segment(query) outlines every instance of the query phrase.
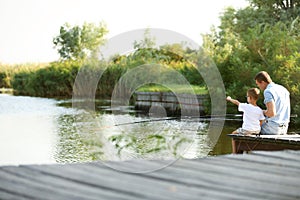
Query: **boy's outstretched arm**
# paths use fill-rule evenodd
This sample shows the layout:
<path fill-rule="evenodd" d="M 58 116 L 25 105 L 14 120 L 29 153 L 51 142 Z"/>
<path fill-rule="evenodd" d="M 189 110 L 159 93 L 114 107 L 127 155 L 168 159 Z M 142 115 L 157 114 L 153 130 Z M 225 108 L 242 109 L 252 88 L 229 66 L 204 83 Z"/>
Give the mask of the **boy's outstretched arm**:
<path fill-rule="evenodd" d="M 229 101 L 234 104 L 238 106 L 239 106 L 240 102 L 238 100 L 234 99 L 233 99 L 229 96 L 225 99 L 228 101 Z"/>

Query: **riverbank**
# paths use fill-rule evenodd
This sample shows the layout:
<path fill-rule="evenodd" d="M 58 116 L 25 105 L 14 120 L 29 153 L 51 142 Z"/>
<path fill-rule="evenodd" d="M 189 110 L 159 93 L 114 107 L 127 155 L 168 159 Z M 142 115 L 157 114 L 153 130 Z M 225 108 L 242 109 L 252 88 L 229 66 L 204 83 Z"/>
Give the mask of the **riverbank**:
<path fill-rule="evenodd" d="M 11 88 L 0 88 L 0 93 L 5 94 L 13 94 L 13 89 Z"/>

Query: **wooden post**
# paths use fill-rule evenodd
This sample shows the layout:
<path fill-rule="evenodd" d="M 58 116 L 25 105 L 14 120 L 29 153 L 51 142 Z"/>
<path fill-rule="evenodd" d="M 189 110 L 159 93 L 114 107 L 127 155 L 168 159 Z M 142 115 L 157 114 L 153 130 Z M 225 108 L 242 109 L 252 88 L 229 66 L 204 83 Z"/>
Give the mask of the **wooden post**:
<path fill-rule="evenodd" d="M 232 152 L 233 154 L 237 154 L 237 144 L 235 143 L 237 143 L 232 137 Z"/>
<path fill-rule="evenodd" d="M 236 139 L 232 138 L 232 153 L 235 154 L 242 154 L 244 151 L 240 148 L 243 143 L 241 142 L 243 141 L 234 140 Z"/>

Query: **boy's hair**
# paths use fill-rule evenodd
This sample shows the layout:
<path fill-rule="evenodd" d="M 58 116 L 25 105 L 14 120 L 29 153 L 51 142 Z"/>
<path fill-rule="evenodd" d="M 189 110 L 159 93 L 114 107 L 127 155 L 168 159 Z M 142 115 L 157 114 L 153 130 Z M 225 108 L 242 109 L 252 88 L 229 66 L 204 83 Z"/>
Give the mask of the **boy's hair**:
<path fill-rule="evenodd" d="M 263 81 L 267 83 L 271 83 L 272 81 L 272 80 L 270 76 L 267 72 L 263 71 L 262 71 L 258 73 L 257 73 L 254 79 L 258 81 L 260 83 Z"/>
<path fill-rule="evenodd" d="M 249 88 L 247 92 L 248 94 L 248 95 L 252 97 L 254 100 L 258 100 L 260 92 L 261 91 L 257 88 L 250 88 L 250 90 Z"/>

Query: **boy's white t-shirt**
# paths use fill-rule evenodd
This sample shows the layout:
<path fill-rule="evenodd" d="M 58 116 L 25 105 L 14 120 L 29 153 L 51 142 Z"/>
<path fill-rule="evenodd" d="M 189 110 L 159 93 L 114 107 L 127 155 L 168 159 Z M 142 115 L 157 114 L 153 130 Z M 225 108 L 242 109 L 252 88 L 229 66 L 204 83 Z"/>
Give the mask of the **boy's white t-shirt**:
<path fill-rule="evenodd" d="M 243 122 L 242 129 L 249 131 L 259 131 L 261 130 L 260 121 L 265 119 L 262 109 L 258 106 L 254 106 L 254 105 L 246 103 L 240 103 L 238 107 L 238 110 L 242 112 L 244 112 L 243 117 Z"/>

